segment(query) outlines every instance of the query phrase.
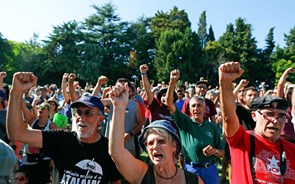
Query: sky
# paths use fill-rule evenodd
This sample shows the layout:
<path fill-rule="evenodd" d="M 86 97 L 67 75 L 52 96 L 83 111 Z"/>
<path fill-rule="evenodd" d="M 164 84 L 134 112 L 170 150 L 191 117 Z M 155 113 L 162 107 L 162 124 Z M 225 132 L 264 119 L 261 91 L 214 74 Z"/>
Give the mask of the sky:
<path fill-rule="evenodd" d="M 81 21 L 95 13 L 95 10 L 90 6 L 94 4 L 100 6 L 110 2 L 116 6 L 116 12 L 123 21 L 135 21 L 140 17 L 153 17 L 158 10 L 165 12 L 169 12 L 175 6 L 187 13 L 193 30 L 197 32 L 199 19 L 202 12 L 206 10 L 207 24 L 207 29 L 211 25 L 217 40 L 226 30 L 226 26 L 230 23 L 235 24 L 235 19 L 240 18 L 245 19 L 246 23 L 252 25 L 252 36 L 256 39 L 258 48 L 264 48 L 266 38 L 270 28 L 275 27 L 274 32 L 274 39 L 277 45 L 281 47 L 285 47 L 284 34 L 289 34 L 290 30 L 295 27 L 295 12 L 294 10 L 295 4 L 294 0 L 235 0 L 0 0 L 0 32 L 3 38 L 20 42 L 28 41 L 35 33 L 39 35 L 39 40 L 45 40 L 53 30 L 53 26 L 57 26 L 72 20 Z"/>

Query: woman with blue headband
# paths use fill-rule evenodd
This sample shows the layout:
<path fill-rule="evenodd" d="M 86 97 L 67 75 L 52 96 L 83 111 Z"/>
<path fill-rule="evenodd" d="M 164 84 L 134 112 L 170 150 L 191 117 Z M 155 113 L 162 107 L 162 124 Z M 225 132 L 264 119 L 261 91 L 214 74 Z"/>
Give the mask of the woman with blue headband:
<path fill-rule="evenodd" d="M 145 128 L 139 138 L 140 145 L 148 154 L 151 162 L 148 164 L 132 156 L 130 152 L 124 148 L 124 121 L 125 109 L 128 102 L 128 92 L 129 90 L 127 85 L 123 86 L 117 85 L 110 91 L 110 97 L 114 105 L 113 112 L 113 116 L 111 124 L 109 146 L 109 152 L 117 167 L 126 180 L 131 183 L 154 184 L 164 183 L 179 184 L 184 184 L 188 183 L 193 184 L 198 183 L 198 176 L 195 175 L 177 167 L 177 160 L 176 159 L 181 150 L 181 142 L 177 133 L 177 130 L 171 125 L 169 121 L 163 120 L 158 120 L 153 122 Z"/>

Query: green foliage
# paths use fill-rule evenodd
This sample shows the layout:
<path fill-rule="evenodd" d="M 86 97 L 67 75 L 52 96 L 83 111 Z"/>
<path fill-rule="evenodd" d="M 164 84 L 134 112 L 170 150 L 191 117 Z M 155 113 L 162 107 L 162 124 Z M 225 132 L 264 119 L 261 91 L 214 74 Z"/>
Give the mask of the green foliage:
<path fill-rule="evenodd" d="M 34 35 L 32 39 L 24 43 L 19 43 L 7 40 L 0 35 L 0 69 L 7 71 L 8 75 L 5 80 L 10 80 L 14 72 L 21 71 L 33 71 L 39 78 L 39 84 L 60 83 L 63 73 L 73 72 L 77 74 L 81 83 L 88 82 L 94 84 L 99 76 L 103 75 L 108 76 L 112 85 L 120 76 L 131 80 L 134 75 L 139 78 L 139 66 L 145 63 L 150 66 L 151 81 L 168 81 L 171 69 L 179 69 L 181 73 L 181 81 L 195 82 L 201 77 L 206 78 L 214 88 L 218 84 L 218 66 L 222 63 L 229 61 L 239 61 L 246 72 L 242 77 L 248 79 L 251 85 L 257 86 L 263 81 L 272 87 L 277 82 L 283 71 L 290 67 L 295 67 L 295 27 L 291 28 L 289 33 L 285 35 L 286 47 L 275 46 L 274 28 L 270 28 L 265 40 L 265 49 L 257 49 L 256 41 L 252 34 L 252 25 L 246 23 L 244 19 L 238 17 L 235 22 L 227 25 L 224 34 L 216 41 L 212 25 L 207 29 L 206 11 L 202 12 L 199 19 L 197 33 L 193 31 L 186 12 L 175 7 L 168 12 L 158 11 L 154 17 L 145 18 L 141 17 L 134 22 L 123 22 L 119 16 L 113 4 L 108 3 L 101 6 L 93 5 L 95 12 L 81 22 L 71 21 L 58 25 L 53 26 L 53 30 L 45 41 L 41 43 L 37 42 L 38 35 Z M 294 76 L 290 74 L 288 80 L 294 83 Z"/>
<path fill-rule="evenodd" d="M 294 62 L 290 60 L 281 59 L 279 60 L 274 64 L 273 65 L 273 69 L 274 69 L 276 74 L 275 75 L 276 79 L 275 83 L 277 84 L 278 81 L 281 76 L 285 70 L 289 68 L 290 67 L 291 67 L 295 68 L 295 62 Z M 287 77 L 287 81 L 289 81 L 293 83 L 295 83 L 295 76 L 293 75 L 288 75 Z"/>
<path fill-rule="evenodd" d="M 0 68 L 1 70 L 5 70 L 5 66 L 7 63 L 13 56 L 12 48 L 11 48 L 10 44 L 9 44 L 7 39 L 3 38 L 1 32 L 0 34 Z"/>
<path fill-rule="evenodd" d="M 170 13 L 165 13 L 161 11 L 158 11 L 153 19 L 152 18 L 150 29 L 151 29 L 153 38 L 158 39 L 160 36 L 162 32 L 172 29 L 173 30 L 177 30 L 180 32 L 184 33 L 187 27 L 190 27 L 191 25 L 190 21 L 189 21 L 187 13 L 183 10 L 178 10 L 178 8 L 174 6 L 173 10 L 170 11 Z"/>
<path fill-rule="evenodd" d="M 203 11 L 201 14 L 198 25 L 199 26 L 198 28 L 198 32 L 197 32 L 199 36 L 202 49 L 203 48 L 204 48 L 207 43 L 208 40 L 207 35 L 208 37 L 207 32 L 207 28 L 206 15 L 206 11 Z"/>

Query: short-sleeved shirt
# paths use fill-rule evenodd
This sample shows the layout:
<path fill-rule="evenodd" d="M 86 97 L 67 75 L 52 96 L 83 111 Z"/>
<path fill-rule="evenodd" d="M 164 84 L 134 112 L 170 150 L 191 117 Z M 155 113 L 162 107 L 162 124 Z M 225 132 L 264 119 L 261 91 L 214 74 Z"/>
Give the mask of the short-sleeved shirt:
<path fill-rule="evenodd" d="M 254 138 L 255 146 L 255 166 L 254 164 L 255 172 L 255 183 L 269 183 L 274 183 L 278 184 L 281 183 L 280 177 L 281 179 L 280 168 L 280 144 L 282 143 L 284 150 L 286 154 L 286 162 L 287 168 L 284 177 L 284 184 L 291 184 L 295 183 L 295 145 L 281 138 L 276 142 L 270 142 L 258 135 L 254 133 L 255 139 Z M 231 182 L 236 183 L 245 184 L 252 183 L 252 176 L 250 163 L 249 159 L 250 145 L 250 135 L 251 131 L 245 131 L 241 125 L 238 130 L 233 137 L 227 139 L 229 143 L 231 155 L 231 163 L 232 177 Z"/>
<path fill-rule="evenodd" d="M 181 112 L 180 110 L 176 109 L 175 114 L 173 116 L 176 124 L 177 124 L 180 135 L 183 148 L 184 152 L 184 156 L 187 161 L 192 162 L 208 162 L 216 158 L 213 155 L 209 157 L 204 156 L 202 149 L 209 145 L 215 148 L 220 149 L 224 148 L 222 142 L 220 132 L 215 124 L 206 120 L 203 123 L 199 124 L 193 121 L 188 115 Z"/>
<path fill-rule="evenodd" d="M 69 184 L 72 183 L 95 183 L 106 184 L 111 181 L 116 181 L 122 178 L 113 161 L 108 153 L 108 141 L 106 137 L 101 136 L 100 140 L 96 142 L 91 144 L 80 142 L 77 138 L 76 132 L 68 132 L 61 130 L 56 131 L 50 131 L 48 132 L 42 131 L 43 139 L 43 151 L 53 159 L 56 167 L 59 173 L 61 183 Z"/>
<path fill-rule="evenodd" d="M 152 122 L 156 120 L 159 120 L 164 119 L 169 121 L 173 124 L 174 124 L 173 119 L 171 116 L 170 111 L 167 106 L 166 106 L 159 102 L 157 98 L 154 97 L 153 101 L 152 102 L 149 106 L 150 111 L 152 120 Z"/>

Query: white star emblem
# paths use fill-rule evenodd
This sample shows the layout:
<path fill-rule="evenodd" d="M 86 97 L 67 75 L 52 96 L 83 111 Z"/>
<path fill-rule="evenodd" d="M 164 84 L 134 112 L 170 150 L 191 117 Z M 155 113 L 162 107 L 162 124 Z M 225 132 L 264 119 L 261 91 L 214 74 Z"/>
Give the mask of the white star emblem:
<path fill-rule="evenodd" d="M 271 162 L 270 163 L 269 165 L 273 167 L 278 167 L 278 164 L 279 160 L 277 160 L 273 155 L 271 159 L 267 159 Z"/>

